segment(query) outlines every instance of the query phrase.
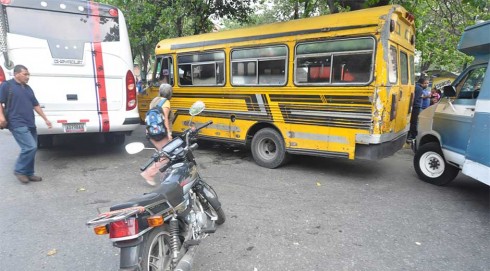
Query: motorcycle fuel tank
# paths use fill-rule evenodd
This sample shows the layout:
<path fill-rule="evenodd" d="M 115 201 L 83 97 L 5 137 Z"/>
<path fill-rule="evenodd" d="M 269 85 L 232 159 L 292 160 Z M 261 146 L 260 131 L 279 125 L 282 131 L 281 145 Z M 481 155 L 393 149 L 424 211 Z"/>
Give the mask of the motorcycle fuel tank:
<path fill-rule="evenodd" d="M 189 162 L 181 162 L 173 165 L 166 171 L 162 175 L 162 181 L 159 188 L 157 190 L 165 196 L 172 206 L 176 207 L 181 203 L 186 200 L 184 196 L 188 194 L 189 191 L 192 187 L 198 176 L 197 170 L 194 164 Z"/>

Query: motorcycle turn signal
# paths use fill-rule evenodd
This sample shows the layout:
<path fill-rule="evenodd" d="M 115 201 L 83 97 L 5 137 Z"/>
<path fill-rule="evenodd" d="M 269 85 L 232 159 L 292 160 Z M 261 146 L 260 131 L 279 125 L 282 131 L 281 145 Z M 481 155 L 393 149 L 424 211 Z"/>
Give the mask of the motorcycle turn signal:
<path fill-rule="evenodd" d="M 94 231 L 96 235 L 104 235 L 109 233 L 107 227 L 107 225 L 103 225 L 95 227 L 94 226 Z"/>
<path fill-rule="evenodd" d="M 155 215 L 147 218 L 148 225 L 151 227 L 156 227 L 160 226 L 164 224 L 164 221 L 163 216 L 159 215 Z"/>

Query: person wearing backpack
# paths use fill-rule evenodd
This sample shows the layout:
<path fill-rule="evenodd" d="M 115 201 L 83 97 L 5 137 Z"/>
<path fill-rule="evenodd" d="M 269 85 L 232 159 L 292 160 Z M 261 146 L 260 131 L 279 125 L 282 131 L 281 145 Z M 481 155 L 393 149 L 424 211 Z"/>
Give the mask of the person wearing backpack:
<path fill-rule="evenodd" d="M 148 140 L 151 142 L 156 149 L 161 150 L 172 138 L 172 130 L 171 128 L 172 114 L 170 101 L 173 93 L 173 89 L 171 85 L 164 83 L 160 85 L 159 92 L 159 96 L 154 98 L 151 102 L 145 119 L 146 125 L 146 132 Z M 156 185 L 154 180 L 160 168 L 164 166 L 167 162 L 167 160 L 162 160 L 156 163 L 155 163 L 142 172 L 141 175 L 147 182 L 149 184 L 153 186 Z M 154 119 L 156 115 L 155 112 L 160 112 L 161 121 L 159 118 Z"/>

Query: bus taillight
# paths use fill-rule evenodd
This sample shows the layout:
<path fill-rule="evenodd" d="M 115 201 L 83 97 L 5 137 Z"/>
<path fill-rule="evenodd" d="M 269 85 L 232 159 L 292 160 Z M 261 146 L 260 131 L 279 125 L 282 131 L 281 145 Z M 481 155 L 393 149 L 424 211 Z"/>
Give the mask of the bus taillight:
<path fill-rule="evenodd" d="M 131 110 L 135 108 L 137 104 L 136 95 L 136 91 L 135 78 L 133 74 L 129 69 L 126 75 L 126 109 L 127 111 Z"/>
<path fill-rule="evenodd" d="M 118 15 L 118 10 L 116 9 L 110 9 L 109 11 L 109 15 L 115 17 L 119 16 Z"/>
<path fill-rule="evenodd" d="M 6 77 L 4 71 L 2 67 L 0 67 L 0 83 L 6 80 Z"/>

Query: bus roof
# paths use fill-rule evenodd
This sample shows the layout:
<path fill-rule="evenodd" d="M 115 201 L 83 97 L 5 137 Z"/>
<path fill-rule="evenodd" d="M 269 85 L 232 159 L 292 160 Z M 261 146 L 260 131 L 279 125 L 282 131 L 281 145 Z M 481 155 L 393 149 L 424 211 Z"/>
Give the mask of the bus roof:
<path fill-rule="evenodd" d="M 367 27 L 378 27 L 381 19 L 386 20 L 387 15 L 391 13 L 398 13 L 400 18 L 402 19 L 414 29 L 414 24 L 405 19 L 407 16 L 407 12 L 402 6 L 396 5 L 389 5 L 372 8 L 348 12 L 332 14 L 290 21 L 267 24 L 251 27 L 196 35 L 162 40 L 156 45 L 156 52 L 158 55 L 162 51 L 190 48 L 201 48 L 201 47 L 227 43 L 255 40 L 285 36 L 292 36 L 304 34 L 353 29 Z"/>
<path fill-rule="evenodd" d="M 490 55 L 490 20 L 466 28 L 462 36 L 458 45 L 458 50 L 468 55 L 479 57 L 482 56 L 486 56 Z"/>

